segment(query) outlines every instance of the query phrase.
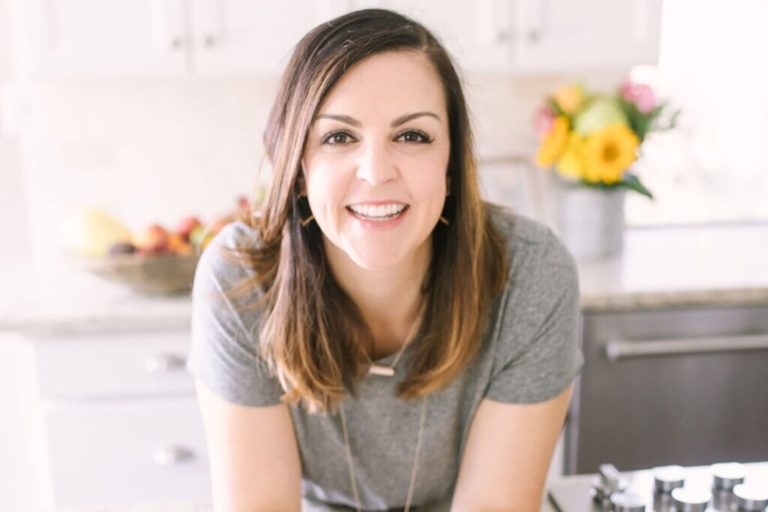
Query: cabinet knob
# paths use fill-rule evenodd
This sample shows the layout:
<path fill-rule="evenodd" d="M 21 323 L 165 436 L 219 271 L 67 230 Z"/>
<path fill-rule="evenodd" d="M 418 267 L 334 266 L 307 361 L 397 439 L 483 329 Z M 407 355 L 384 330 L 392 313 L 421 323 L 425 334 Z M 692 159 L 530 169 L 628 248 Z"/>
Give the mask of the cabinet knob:
<path fill-rule="evenodd" d="M 170 446 L 154 449 L 152 456 L 154 461 L 158 466 L 169 467 L 178 465 L 185 462 L 191 461 L 194 457 L 194 452 L 186 448 L 178 446 Z"/>
<path fill-rule="evenodd" d="M 180 36 L 174 36 L 172 37 L 171 37 L 169 42 L 172 49 L 179 49 L 183 47 L 184 43 L 184 38 Z"/>
<path fill-rule="evenodd" d="M 202 40 L 205 47 L 210 48 L 214 47 L 217 43 L 217 40 L 215 36 L 211 34 L 207 34 L 203 36 Z"/>
<path fill-rule="evenodd" d="M 539 41 L 541 37 L 541 33 L 539 30 L 535 29 L 529 29 L 526 34 L 526 36 L 529 42 L 534 43 L 538 42 Z"/>
<path fill-rule="evenodd" d="M 511 30 L 499 30 L 495 35 L 495 42 L 500 44 L 502 43 L 506 43 L 512 40 L 514 35 Z"/>
<path fill-rule="evenodd" d="M 186 362 L 184 358 L 175 354 L 154 354 L 146 359 L 144 366 L 146 373 L 163 373 L 183 368 Z"/>

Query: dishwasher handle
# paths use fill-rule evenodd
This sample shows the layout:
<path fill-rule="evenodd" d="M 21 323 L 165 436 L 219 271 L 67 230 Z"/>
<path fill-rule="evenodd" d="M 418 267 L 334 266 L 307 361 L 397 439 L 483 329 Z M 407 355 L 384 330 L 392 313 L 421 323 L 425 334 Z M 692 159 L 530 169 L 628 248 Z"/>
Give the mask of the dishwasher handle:
<path fill-rule="evenodd" d="M 742 351 L 751 350 L 763 350 L 768 349 L 768 335 L 744 335 L 738 336 L 698 338 L 684 338 L 641 340 L 628 341 L 624 340 L 612 340 L 605 344 L 605 353 L 609 361 L 613 362 L 623 359 L 642 357 L 673 355 L 683 355 Z"/>

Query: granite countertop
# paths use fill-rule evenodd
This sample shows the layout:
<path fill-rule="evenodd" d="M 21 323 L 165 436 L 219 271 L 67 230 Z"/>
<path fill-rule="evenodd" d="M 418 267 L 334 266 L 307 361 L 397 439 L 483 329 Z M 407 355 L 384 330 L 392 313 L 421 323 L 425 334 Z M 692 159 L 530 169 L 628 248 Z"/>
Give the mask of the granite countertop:
<path fill-rule="evenodd" d="M 590 492 L 591 485 L 597 474 L 581 474 L 556 478 L 551 483 L 541 505 L 540 512 L 599 512 L 601 508 L 593 504 Z M 170 503 L 163 505 L 157 504 L 96 507 L 74 507 L 53 509 L 46 512 L 212 512 L 211 504 L 191 503 Z M 646 502 L 646 510 L 653 510 L 653 475 L 650 469 L 625 472 L 621 474 L 628 487 L 627 491 L 640 495 Z M 686 486 L 703 490 L 710 490 L 712 483 L 712 475 L 711 466 L 692 466 L 684 468 Z M 747 483 L 754 484 L 768 482 L 768 462 L 752 462 L 744 464 Z M 304 512 L 332 512 L 336 509 L 320 508 L 305 504 L 301 507 Z M 432 512 L 447 512 L 450 504 L 446 502 Z"/>
<path fill-rule="evenodd" d="M 754 223 L 658 228 L 638 228 L 625 230 L 624 251 L 620 256 L 606 260 L 580 263 L 579 270 L 582 292 L 582 309 L 588 312 L 645 310 L 687 307 L 744 306 L 768 305 L 768 223 Z"/>
<path fill-rule="evenodd" d="M 623 253 L 606 260 L 579 263 L 582 308 L 586 312 L 625 311 L 703 306 L 768 305 L 768 224 L 738 224 L 692 227 L 642 228 L 626 229 Z M 50 269 L 43 275 L 28 269 L 3 277 L 4 285 L 0 291 L 0 331 L 73 331 L 102 329 L 117 330 L 141 328 L 150 329 L 180 329 L 189 327 L 191 301 L 188 293 L 169 298 L 141 296 L 118 284 L 103 281 L 76 268 L 62 264 L 59 268 Z"/>

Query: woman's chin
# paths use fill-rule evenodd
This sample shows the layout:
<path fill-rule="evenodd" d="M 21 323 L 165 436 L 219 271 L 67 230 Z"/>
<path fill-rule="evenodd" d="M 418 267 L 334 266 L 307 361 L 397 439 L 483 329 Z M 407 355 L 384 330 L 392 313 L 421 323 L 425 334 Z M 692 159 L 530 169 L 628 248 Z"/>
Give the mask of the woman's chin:
<path fill-rule="evenodd" d="M 384 254 L 380 252 L 375 254 L 366 253 L 362 254 L 357 253 L 349 255 L 351 260 L 359 267 L 366 270 L 370 270 L 374 271 L 379 270 L 385 270 L 394 268 L 404 260 L 403 255 L 399 254 Z"/>

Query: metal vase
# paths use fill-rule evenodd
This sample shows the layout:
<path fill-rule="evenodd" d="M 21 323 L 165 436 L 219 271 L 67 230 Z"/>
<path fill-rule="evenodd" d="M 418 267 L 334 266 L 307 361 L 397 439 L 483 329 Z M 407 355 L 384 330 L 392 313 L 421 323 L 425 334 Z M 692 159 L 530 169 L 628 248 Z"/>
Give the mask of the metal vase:
<path fill-rule="evenodd" d="M 620 188 L 608 189 L 597 189 L 560 181 L 556 188 L 557 192 L 556 213 L 556 224 L 559 236 L 577 260 L 585 261 L 609 258 L 620 253 L 623 246 L 625 190 Z"/>

